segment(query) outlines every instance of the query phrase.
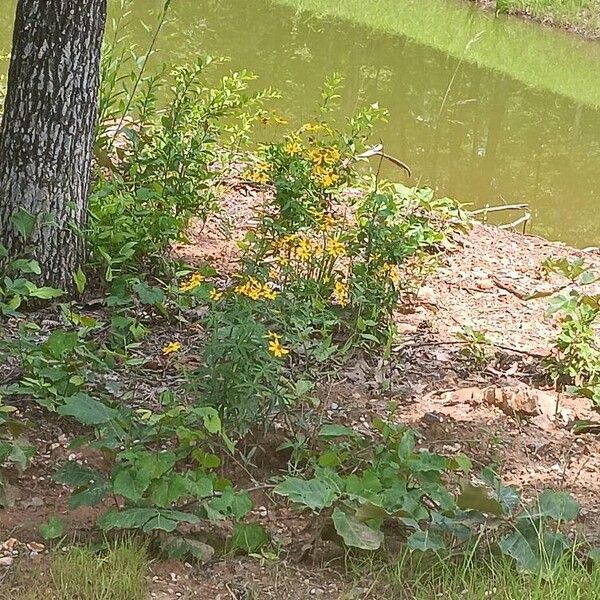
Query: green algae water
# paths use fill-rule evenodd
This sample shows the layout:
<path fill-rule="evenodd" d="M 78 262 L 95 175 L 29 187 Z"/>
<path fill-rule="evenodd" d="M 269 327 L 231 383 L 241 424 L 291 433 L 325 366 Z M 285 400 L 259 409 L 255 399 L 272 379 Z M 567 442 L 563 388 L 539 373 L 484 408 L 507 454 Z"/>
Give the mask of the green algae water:
<path fill-rule="evenodd" d="M 161 60 L 175 64 L 205 53 L 229 56 L 231 69 L 248 68 L 260 76 L 260 85 L 278 87 L 285 97 L 276 108 L 294 124 L 310 120 L 325 77 L 335 71 L 343 75 L 345 82 L 341 111 L 348 116 L 360 106 L 377 101 L 391 112 L 389 121 L 378 128 L 375 142 L 381 140 L 389 153 L 407 162 L 414 172 L 409 184 L 429 185 L 440 193 L 475 207 L 528 202 L 534 214 L 530 232 L 581 247 L 600 244 L 600 217 L 597 210 L 600 192 L 600 44 L 512 19 L 497 19 L 458 0 L 188 0 L 173 0 L 170 18 L 159 43 Z M 151 24 L 160 0 L 134 0 L 130 19 L 131 35 L 141 49 L 148 43 L 149 34 L 141 23 Z M 15 0 L 0 0 L 0 56 L 8 54 Z M 114 16 L 119 11 L 116 0 L 110 7 Z M 5 59 L 0 64 L 0 72 L 7 70 Z"/>

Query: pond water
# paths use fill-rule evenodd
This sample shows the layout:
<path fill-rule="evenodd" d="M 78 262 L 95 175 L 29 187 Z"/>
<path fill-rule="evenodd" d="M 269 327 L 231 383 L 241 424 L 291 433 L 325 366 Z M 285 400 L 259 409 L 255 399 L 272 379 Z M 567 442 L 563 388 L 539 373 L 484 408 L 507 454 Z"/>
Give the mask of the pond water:
<path fill-rule="evenodd" d="M 403 159 L 414 169 L 411 184 L 429 185 L 442 194 L 477 207 L 507 203 L 529 203 L 533 213 L 532 232 L 582 247 L 600 244 L 600 219 L 597 208 L 600 178 L 600 45 L 513 19 L 497 19 L 472 9 L 459 0 L 216 0 L 173 0 L 171 18 L 160 41 L 161 59 L 171 62 L 185 61 L 202 52 L 230 56 L 232 69 L 247 68 L 259 74 L 261 86 L 272 85 L 282 90 L 285 99 L 277 109 L 294 123 L 310 119 L 325 77 L 336 70 L 346 78 L 342 109 L 347 115 L 366 103 L 377 101 L 391 112 L 389 122 L 376 130 L 388 153 Z M 152 22 L 151 12 L 162 3 L 158 0 L 134 0 L 132 26 L 139 46 L 149 37 L 141 22 Z M 9 51 L 14 0 L 2 0 L 0 11 L 0 55 Z"/>

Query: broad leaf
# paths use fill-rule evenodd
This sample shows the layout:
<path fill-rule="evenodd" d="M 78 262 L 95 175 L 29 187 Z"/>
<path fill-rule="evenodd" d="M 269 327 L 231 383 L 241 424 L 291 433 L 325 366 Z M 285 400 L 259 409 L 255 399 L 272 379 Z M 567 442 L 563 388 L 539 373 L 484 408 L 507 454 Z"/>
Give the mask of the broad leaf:
<path fill-rule="evenodd" d="M 555 491 L 547 489 L 542 492 L 538 498 L 539 508 L 539 516 L 548 517 L 558 521 L 573 521 L 578 517 L 580 509 L 580 505 L 569 493 L 562 491 Z"/>
<path fill-rule="evenodd" d="M 438 551 L 446 547 L 441 537 L 428 531 L 415 531 L 407 538 L 407 545 L 410 550 L 423 552 L 428 551 Z"/>
<path fill-rule="evenodd" d="M 306 480 L 294 477 L 287 477 L 278 485 L 274 488 L 274 492 L 282 496 L 287 497 L 290 501 L 304 506 L 314 511 L 318 511 L 331 506 L 339 496 L 338 492 L 329 485 L 319 479 Z"/>
<path fill-rule="evenodd" d="M 113 508 L 102 515 L 98 520 L 98 526 L 104 530 L 141 528 L 153 518 L 159 514 L 158 510 L 150 508 L 132 508 L 121 511 L 120 512 Z"/>
<path fill-rule="evenodd" d="M 269 536 L 264 527 L 257 523 L 236 523 L 233 530 L 232 543 L 234 547 L 243 551 L 249 554 L 255 553 L 269 542 Z"/>
<path fill-rule="evenodd" d="M 342 538 L 347 546 L 367 550 L 375 550 L 379 549 L 383 541 L 384 537 L 383 533 L 368 526 L 354 517 L 345 513 L 336 507 L 332 515 L 332 518 L 336 531 Z"/>
<path fill-rule="evenodd" d="M 57 517 L 50 517 L 48 521 L 44 523 L 39 526 L 39 532 L 43 539 L 48 540 L 53 540 L 59 538 L 63 535 L 64 529 L 64 524 L 63 520 Z"/>
<path fill-rule="evenodd" d="M 463 510 L 475 510 L 484 513 L 499 516 L 503 516 L 503 507 L 497 500 L 491 497 L 486 487 L 482 486 L 475 486 L 469 483 L 463 485 L 462 490 L 457 499 L 457 505 Z"/>
<path fill-rule="evenodd" d="M 80 423 L 86 425 L 97 425 L 109 422 L 118 416 L 118 411 L 109 407 L 102 403 L 83 393 L 78 393 L 66 399 L 65 404 L 57 409 L 58 414 L 65 416 L 72 416 Z"/>

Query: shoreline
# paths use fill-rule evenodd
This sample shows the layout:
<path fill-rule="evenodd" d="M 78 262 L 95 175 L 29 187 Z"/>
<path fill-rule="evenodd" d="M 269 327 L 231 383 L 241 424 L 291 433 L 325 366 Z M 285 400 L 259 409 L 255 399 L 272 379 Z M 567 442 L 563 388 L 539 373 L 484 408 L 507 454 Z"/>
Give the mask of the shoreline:
<path fill-rule="evenodd" d="M 587 22 L 585 16 L 576 16 L 577 20 L 567 17 L 555 17 L 550 13 L 543 11 L 539 14 L 530 9 L 510 9 L 504 15 L 536 23 L 545 27 L 561 30 L 567 33 L 575 35 L 591 41 L 595 41 L 600 40 L 600 22 L 596 25 Z M 486 12 L 496 12 L 496 0 L 467 0 Z"/>

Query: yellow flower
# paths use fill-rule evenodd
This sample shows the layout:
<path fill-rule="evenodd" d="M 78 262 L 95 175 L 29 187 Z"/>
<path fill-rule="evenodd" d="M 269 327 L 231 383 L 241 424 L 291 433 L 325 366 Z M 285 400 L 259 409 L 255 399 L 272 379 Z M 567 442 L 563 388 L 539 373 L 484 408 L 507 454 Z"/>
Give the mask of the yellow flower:
<path fill-rule="evenodd" d="M 333 257 L 340 257 L 345 255 L 345 246 L 343 242 L 336 238 L 329 238 L 327 242 L 326 249 L 328 254 Z"/>
<path fill-rule="evenodd" d="M 288 155 L 292 156 L 296 156 L 302 154 L 303 148 L 300 138 L 296 135 L 292 135 L 284 146 L 284 150 Z"/>
<path fill-rule="evenodd" d="M 326 150 L 325 157 L 325 162 L 332 165 L 337 163 L 341 159 L 341 154 L 338 148 L 334 146 Z"/>
<path fill-rule="evenodd" d="M 269 300 L 274 300 L 277 296 L 277 295 L 276 291 L 271 288 L 266 284 L 265 283 L 262 287 L 261 294 L 264 299 Z"/>
<path fill-rule="evenodd" d="M 180 342 L 176 341 L 175 342 L 171 342 L 165 345 L 162 350 L 162 354 L 166 356 L 180 351 L 182 346 Z"/>
<path fill-rule="evenodd" d="M 310 160 L 317 166 L 323 166 L 324 164 L 331 165 L 337 164 L 341 157 L 341 153 L 337 147 L 333 146 L 328 148 L 314 148 L 309 153 Z"/>
<path fill-rule="evenodd" d="M 304 238 L 300 240 L 300 241 L 296 250 L 296 255 L 299 260 L 304 261 L 309 261 L 313 253 L 313 249 L 310 240 Z"/>
<path fill-rule="evenodd" d="M 274 116 L 273 119 L 277 124 L 288 124 L 288 120 L 286 118 L 279 116 Z"/>
<path fill-rule="evenodd" d="M 245 283 L 238 285 L 235 289 L 236 293 L 247 296 L 253 300 L 257 300 L 261 299 L 272 300 L 276 298 L 277 294 L 274 290 L 270 288 L 268 284 L 263 284 L 254 277 L 250 277 Z"/>
<path fill-rule="evenodd" d="M 332 171 L 328 171 L 321 177 L 321 183 L 323 187 L 328 188 L 333 186 L 340 180 L 340 176 Z"/>
<path fill-rule="evenodd" d="M 336 219 L 332 215 L 328 214 L 324 214 L 320 222 L 320 227 L 321 231 L 325 232 L 329 232 L 333 229 L 336 224 Z"/>
<path fill-rule="evenodd" d="M 268 350 L 277 358 L 281 358 L 288 354 L 289 354 L 289 349 L 286 348 L 281 344 L 279 335 L 269 330 L 268 335 L 269 339 Z"/>
<path fill-rule="evenodd" d="M 269 173 L 272 166 L 267 162 L 260 162 L 255 165 L 253 169 L 249 169 L 244 172 L 243 175 L 245 178 L 260 184 L 264 184 L 268 183 L 270 178 Z"/>
<path fill-rule="evenodd" d="M 394 285 L 394 286 L 398 286 L 400 284 L 401 276 L 399 266 L 392 264 L 386 262 L 383 267 L 383 271 L 389 278 Z"/>
<path fill-rule="evenodd" d="M 307 123 L 303 125 L 302 129 L 303 131 L 312 132 L 321 130 L 323 127 L 321 124 L 317 123 Z"/>
<path fill-rule="evenodd" d="M 216 288 L 214 288 L 210 291 L 209 295 L 210 297 L 213 301 L 217 301 L 221 299 L 224 293 Z"/>
<path fill-rule="evenodd" d="M 185 281 L 181 284 L 180 289 L 181 292 L 188 292 L 193 290 L 199 286 L 203 282 L 204 278 L 201 274 L 197 273 L 191 276 Z"/>
<path fill-rule="evenodd" d="M 349 301 L 349 297 L 347 285 L 341 281 L 337 281 L 335 284 L 333 294 L 335 300 L 340 306 L 344 307 L 348 305 Z"/>

